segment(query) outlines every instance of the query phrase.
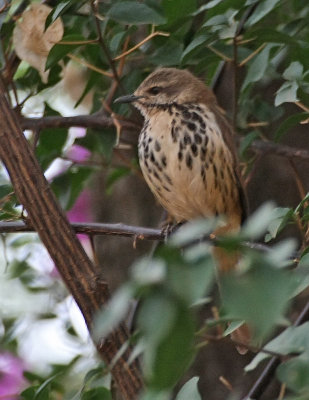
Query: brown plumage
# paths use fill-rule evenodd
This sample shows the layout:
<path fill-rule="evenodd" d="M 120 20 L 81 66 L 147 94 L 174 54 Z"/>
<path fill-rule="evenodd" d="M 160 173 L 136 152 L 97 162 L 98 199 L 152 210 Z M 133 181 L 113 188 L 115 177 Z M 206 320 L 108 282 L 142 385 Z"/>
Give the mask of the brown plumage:
<path fill-rule="evenodd" d="M 171 68 L 162 68 L 155 71 L 144 80 L 132 95 L 119 98 L 117 102 L 132 102 L 140 111 L 144 117 L 144 125 L 140 134 L 138 147 L 140 164 L 145 179 L 153 193 L 172 218 L 178 223 L 201 217 L 209 217 L 217 215 L 225 215 L 226 223 L 215 234 L 233 231 L 237 231 L 246 215 L 246 201 L 239 173 L 237 157 L 233 140 L 232 129 L 225 117 L 223 110 L 219 107 L 212 91 L 188 71 Z M 234 268 L 238 258 L 228 255 L 220 249 L 215 249 L 214 254 L 221 272 Z"/>

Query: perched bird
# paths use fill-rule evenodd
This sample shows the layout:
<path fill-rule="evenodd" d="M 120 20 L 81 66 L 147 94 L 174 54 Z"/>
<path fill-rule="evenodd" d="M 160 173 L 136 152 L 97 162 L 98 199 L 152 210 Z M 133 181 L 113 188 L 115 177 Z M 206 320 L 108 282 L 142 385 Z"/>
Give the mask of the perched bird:
<path fill-rule="evenodd" d="M 232 129 L 225 117 L 223 110 L 219 107 L 213 92 L 188 71 L 174 68 L 160 68 L 151 73 L 140 85 L 133 94 L 118 98 L 116 102 L 131 103 L 144 115 L 144 124 L 139 136 L 138 151 L 141 170 L 152 192 L 177 224 L 200 217 L 209 217 L 223 214 L 227 223 L 214 234 L 237 231 L 246 215 L 246 201 L 240 178 L 237 158 L 232 135 Z M 217 249 L 215 255 L 220 271 L 226 271 L 235 267 L 237 259 Z"/>

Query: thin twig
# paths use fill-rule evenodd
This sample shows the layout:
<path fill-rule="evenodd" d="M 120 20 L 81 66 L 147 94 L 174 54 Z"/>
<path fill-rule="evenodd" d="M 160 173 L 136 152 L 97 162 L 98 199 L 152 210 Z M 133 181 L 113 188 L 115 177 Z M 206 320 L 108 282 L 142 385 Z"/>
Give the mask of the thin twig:
<path fill-rule="evenodd" d="M 134 46 L 130 49 L 117 56 L 112 60 L 117 61 L 130 54 L 136 50 L 151 39 L 156 36 L 165 36 L 167 37 L 171 34 L 169 33 L 159 31 L 155 31 L 157 32 L 153 32 L 145 38 L 140 42 Z"/>
<path fill-rule="evenodd" d="M 80 58 L 71 53 L 68 53 L 67 56 L 76 62 L 87 67 L 87 68 L 99 73 L 110 78 L 114 77 L 113 76 L 113 74 L 109 72 L 95 66 Z"/>
<path fill-rule="evenodd" d="M 242 400 L 258 399 L 265 390 L 268 385 L 272 379 L 275 372 L 277 368 L 281 361 L 279 357 L 275 356 L 270 359 L 270 360 L 259 377 L 258 378 L 249 392 Z M 309 312 L 309 300 L 304 307 L 296 320 L 293 325 L 295 327 L 299 325 L 307 320 Z"/>
<path fill-rule="evenodd" d="M 122 85 L 116 69 L 115 64 L 111 56 L 108 48 L 104 40 L 101 29 L 100 25 L 100 21 L 97 15 L 97 11 L 95 1 L 91 1 L 91 6 L 95 21 L 96 28 L 98 36 L 98 40 L 101 47 L 103 51 L 112 70 L 114 79 L 117 81 L 119 87 L 124 94 L 125 91 Z"/>
<path fill-rule="evenodd" d="M 239 63 L 239 67 L 242 67 L 243 66 L 259 53 L 266 45 L 266 43 L 265 43 L 260 46 L 247 57 Z"/>

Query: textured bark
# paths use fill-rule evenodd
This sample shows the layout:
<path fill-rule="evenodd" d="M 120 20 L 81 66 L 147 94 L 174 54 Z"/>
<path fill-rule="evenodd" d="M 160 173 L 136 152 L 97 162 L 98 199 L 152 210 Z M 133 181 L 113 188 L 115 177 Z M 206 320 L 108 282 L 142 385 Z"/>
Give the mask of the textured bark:
<path fill-rule="evenodd" d="M 93 316 L 109 298 L 109 291 L 108 286 L 102 275 L 101 270 L 93 264 L 86 254 L 65 216 L 47 182 L 32 149 L 23 134 L 16 115 L 10 108 L 5 95 L 5 90 L 0 80 L 0 157 L 10 176 L 17 197 L 27 211 L 29 223 L 36 230 L 49 253 L 68 288 L 81 310 L 90 331 L 92 327 Z M 112 367 L 113 377 L 124 400 L 135 399 L 142 386 L 142 379 L 137 363 L 128 365 L 126 361 L 129 355 L 130 349 Z M 125 327 L 121 326 L 107 338 L 97 344 L 97 348 L 104 361 L 109 365 L 119 350 L 128 338 L 128 333 Z"/>

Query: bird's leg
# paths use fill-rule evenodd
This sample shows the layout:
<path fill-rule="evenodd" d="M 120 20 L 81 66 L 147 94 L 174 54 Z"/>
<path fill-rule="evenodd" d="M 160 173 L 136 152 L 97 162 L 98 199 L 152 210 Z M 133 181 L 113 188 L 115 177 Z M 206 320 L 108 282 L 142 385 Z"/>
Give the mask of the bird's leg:
<path fill-rule="evenodd" d="M 161 232 L 164 237 L 164 241 L 167 241 L 168 237 L 180 228 L 185 222 L 180 222 L 176 223 L 174 219 L 173 219 L 169 214 L 166 219 L 163 223 L 161 228 Z"/>

